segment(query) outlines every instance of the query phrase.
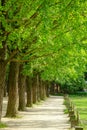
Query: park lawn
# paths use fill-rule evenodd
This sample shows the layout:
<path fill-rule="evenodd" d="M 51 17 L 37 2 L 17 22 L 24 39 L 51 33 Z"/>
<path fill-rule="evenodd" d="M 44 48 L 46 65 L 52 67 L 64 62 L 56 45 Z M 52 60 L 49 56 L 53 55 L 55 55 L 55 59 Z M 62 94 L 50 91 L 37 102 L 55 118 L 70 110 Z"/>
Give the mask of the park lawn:
<path fill-rule="evenodd" d="M 77 110 L 78 110 L 81 121 L 81 125 L 83 126 L 84 130 L 87 130 L 87 95 L 83 96 L 85 95 L 78 96 L 80 95 L 70 95 L 70 98 L 74 105 Z"/>
<path fill-rule="evenodd" d="M 6 124 L 2 123 L 0 123 L 0 128 L 6 128 L 8 126 Z"/>

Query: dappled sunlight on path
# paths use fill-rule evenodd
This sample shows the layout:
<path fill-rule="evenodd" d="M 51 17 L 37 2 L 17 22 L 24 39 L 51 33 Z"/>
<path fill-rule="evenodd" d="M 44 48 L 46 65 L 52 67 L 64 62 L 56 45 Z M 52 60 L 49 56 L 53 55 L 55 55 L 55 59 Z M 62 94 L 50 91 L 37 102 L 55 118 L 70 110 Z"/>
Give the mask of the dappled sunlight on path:
<path fill-rule="evenodd" d="M 70 127 L 69 118 L 67 114 L 64 114 L 65 105 L 64 107 L 63 103 L 64 101 L 63 97 L 59 96 L 52 96 L 49 98 L 41 104 L 37 105 L 36 105 L 32 108 L 27 108 L 26 111 L 22 112 L 19 112 L 19 115 L 21 115 L 21 118 L 14 119 L 6 118 L 2 118 L 2 121 L 6 123 L 7 125 L 8 123 L 8 128 L 3 129 L 6 130 L 4 129 L 9 130 L 69 130 Z M 6 108 L 6 98 L 4 101 L 4 105 Z M 2 110 L 5 111 L 5 108 Z M 4 111 L 3 114 L 4 116 Z"/>

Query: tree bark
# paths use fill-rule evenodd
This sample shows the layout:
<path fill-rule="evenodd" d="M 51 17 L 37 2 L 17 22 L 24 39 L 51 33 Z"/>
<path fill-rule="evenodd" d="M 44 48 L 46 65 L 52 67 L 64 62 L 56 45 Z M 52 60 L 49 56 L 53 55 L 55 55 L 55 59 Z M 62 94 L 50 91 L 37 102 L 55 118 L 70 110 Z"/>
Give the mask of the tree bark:
<path fill-rule="evenodd" d="M 33 98 L 32 85 L 32 78 L 28 76 L 27 76 L 26 80 L 26 84 L 27 96 L 27 102 L 26 106 L 28 107 L 32 107 L 33 103 Z"/>
<path fill-rule="evenodd" d="M 37 75 L 37 100 L 39 103 L 40 99 L 40 78 L 38 73 Z"/>
<path fill-rule="evenodd" d="M 3 60 L 2 62 L 0 59 L 0 121 L 1 123 L 2 110 L 3 97 L 5 84 L 5 78 L 6 70 L 6 66 Z"/>
<path fill-rule="evenodd" d="M 44 100 L 44 91 L 43 82 L 40 78 L 40 99 L 43 100 Z"/>
<path fill-rule="evenodd" d="M 44 80 L 42 84 L 43 86 L 42 85 L 43 89 L 43 96 L 45 100 L 46 97 L 46 82 Z"/>
<path fill-rule="evenodd" d="M 8 84 L 9 89 L 8 102 L 6 116 L 9 117 L 16 117 L 18 110 L 18 80 L 19 68 L 19 64 L 14 62 L 11 62 L 10 65 L 9 77 L 8 81 L 9 79 Z"/>
<path fill-rule="evenodd" d="M 42 93 L 42 81 L 43 80 L 39 79 L 39 85 L 40 95 L 40 99 L 43 100 Z"/>
<path fill-rule="evenodd" d="M 4 97 L 8 96 L 7 95 L 7 89 L 6 82 L 5 80 L 4 92 Z"/>
<path fill-rule="evenodd" d="M 55 93 L 54 88 L 54 84 L 52 82 L 50 85 L 50 94 L 54 95 L 53 94 Z"/>
<path fill-rule="evenodd" d="M 49 82 L 46 82 L 46 96 L 49 97 Z"/>
<path fill-rule="evenodd" d="M 26 75 L 25 77 L 22 73 L 23 67 L 22 63 L 19 68 L 19 80 L 18 84 L 19 92 L 19 108 L 17 108 L 21 111 L 24 111 L 26 106 L 26 102 L 25 91 L 26 87 L 25 86 Z"/>
<path fill-rule="evenodd" d="M 6 50 L 7 49 L 6 46 L 6 41 L 1 41 L 2 43 L 1 42 L 0 44 L 2 44 L 2 46 L 4 47 L 0 48 L 0 123 L 1 121 L 2 111 L 3 97 L 5 84 L 5 80 L 6 68 L 6 64 L 5 60 Z M 1 29 L 3 33 L 2 32 L 1 37 L 4 37 L 4 33 L 5 29 L 2 24 L 2 21 L 0 21 L 0 29 Z M 5 0 L 1 0 L 0 2 L 1 6 L 4 6 L 5 2 Z"/>
<path fill-rule="evenodd" d="M 37 80 L 36 73 L 32 79 L 32 83 L 33 91 L 33 103 L 35 104 L 37 101 Z"/>

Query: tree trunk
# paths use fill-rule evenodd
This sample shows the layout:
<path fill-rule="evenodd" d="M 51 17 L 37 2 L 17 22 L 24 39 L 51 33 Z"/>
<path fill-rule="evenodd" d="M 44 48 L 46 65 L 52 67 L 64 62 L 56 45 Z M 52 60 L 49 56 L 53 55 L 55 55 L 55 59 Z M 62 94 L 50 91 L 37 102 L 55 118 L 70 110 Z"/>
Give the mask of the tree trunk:
<path fill-rule="evenodd" d="M 5 60 L 6 50 L 6 46 L 4 42 L 1 44 L 3 44 L 3 48 L 0 48 L 0 123 L 1 121 L 2 111 L 3 97 L 5 84 L 5 80 L 6 70 L 6 64 Z"/>
<path fill-rule="evenodd" d="M 19 64 L 14 62 L 11 62 L 10 65 L 9 77 L 8 81 L 9 79 L 8 85 L 9 89 L 8 102 L 6 116 L 9 117 L 16 117 L 18 110 L 18 78 L 19 68 Z"/>
<path fill-rule="evenodd" d="M 4 92 L 4 97 L 8 96 L 7 95 L 7 91 L 6 82 L 5 80 Z"/>
<path fill-rule="evenodd" d="M 46 96 L 49 97 L 49 82 L 46 82 Z"/>
<path fill-rule="evenodd" d="M 0 49 L 0 123 L 1 121 L 2 112 L 3 98 L 4 92 L 5 82 L 6 68 L 6 64 L 5 60 L 6 56 L 5 58 L 6 54 L 7 45 L 6 47 L 6 41 L 1 40 L 0 43 L 1 41 L 0 45 L 1 43 L 3 47 L 1 48 Z M 0 33 L 1 39 L 5 36 L 6 37 L 5 31 L 5 27 L 4 29 L 2 22 L 4 21 L 0 20 L 0 29 L 2 33 Z M 5 4 L 5 0 L 1 0 L 0 2 L 0 6 L 4 6 Z M 6 17 L 5 14 L 4 15 L 3 13 L 4 17 Z M 2 10 L 1 15 L 3 12 Z"/>
<path fill-rule="evenodd" d="M 54 84 L 52 82 L 50 85 L 50 94 L 54 95 L 53 94 L 55 93 L 54 88 Z"/>
<path fill-rule="evenodd" d="M 26 80 L 26 84 L 27 96 L 27 102 L 26 106 L 28 107 L 32 107 L 33 103 L 33 98 L 32 85 L 32 78 L 28 76 L 27 76 Z"/>
<path fill-rule="evenodd" d="M 46 84 L 43 80 L 43 96 L 45 100 L 46 97 Z"/>
<path fill-rule="evenodd" d="M 43 82 L 40 78 L 40 99 L 43 100 L 44 100 L 44 91 Z"/>
<path fill-rule="evenodd" d="M 40 101 L 40 81 L 39 74 L 37 74 L 37 101 Z"/>
<path fill-rule="evenodd" d="M 17 108 L 21 111 L 24 111 L 26 106 L 26 103 L 25 98 L 26 100 L 25 93 L 25 87 L 26 89 L 25 85 L 26 75 L 25 77 L 22 73 L 23 67 L 23 65 L 20 65 L 19 70 L 19 80 L 18 84 L 19 92 L 19 108 Z"/>
<path fill-rule="evenodd" d="M 5 74 L 6 70 L 6 67 L 4 61 L 0 61 L 0 121 L 1 123 L 2 110 L 3 96 L 5 84 L 5 76 L 6 72 Z"/>
<path fill-rule="evenodd" d="M 32 79 L 32 83 L 33 91 L 33 103 L 35 104 L 37 101 L 37 80 L 36 73 Z"/>
<path fill-rule="evenodd" d="M 40 95 L 40 99 L 43 100 L 42 93 L 42 80 L 40 78 L 39 85 Z"/>

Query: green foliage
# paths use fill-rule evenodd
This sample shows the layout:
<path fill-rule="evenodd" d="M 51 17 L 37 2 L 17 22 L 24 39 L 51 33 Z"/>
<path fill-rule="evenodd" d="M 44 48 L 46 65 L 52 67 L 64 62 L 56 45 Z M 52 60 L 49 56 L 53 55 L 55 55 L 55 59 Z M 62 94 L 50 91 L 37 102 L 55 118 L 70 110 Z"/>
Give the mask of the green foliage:
<path fill-rule="evenodd" d="M 74 94 L 80 91 L 81 92 L 82 90 L 83 92 L 86 87 L 86 84 L 84 78 L 85 77 L 79 77 L 78 79 L 74 80 L 73 79 L 68 81 L 64 84 L 61 86 L 62 91 L 65 93 L 73 93 Z"/>
<path fill-rule="evenodd" d="M 85 70 L 86 72 L 87 58 L 87 15 L 86 17 L 87 11 L 87 1 L 85 0 L 78 0 L 76 1 L 66 0 L 60 1 L 62 0 L 38 0 L 34 1 L 28 0 L 7 0 L 2 6 L 0 3 L 0 21 L 1 25 L 0 32 L 0 48 L 3 48 L 3 42 L 7 45 L 6 52 L 6 56 L 5 60 L 9 61 L 8 62 L 12 61 L 17 62 L 25 62 L 24 67 L 23 73 L 32 77 L 34 68 L 37 72 L 41 73 L 41 76 L 43 80 L 55 81 L 61 84 L 67 86 L 71 90 L 77 90 L 79 85 L 79 77 L 83 77 Z M 76 89 L 76 85 L 77 83 L 77 87 Z M 82 87 L 83 89 L 83 84 Z"/>

